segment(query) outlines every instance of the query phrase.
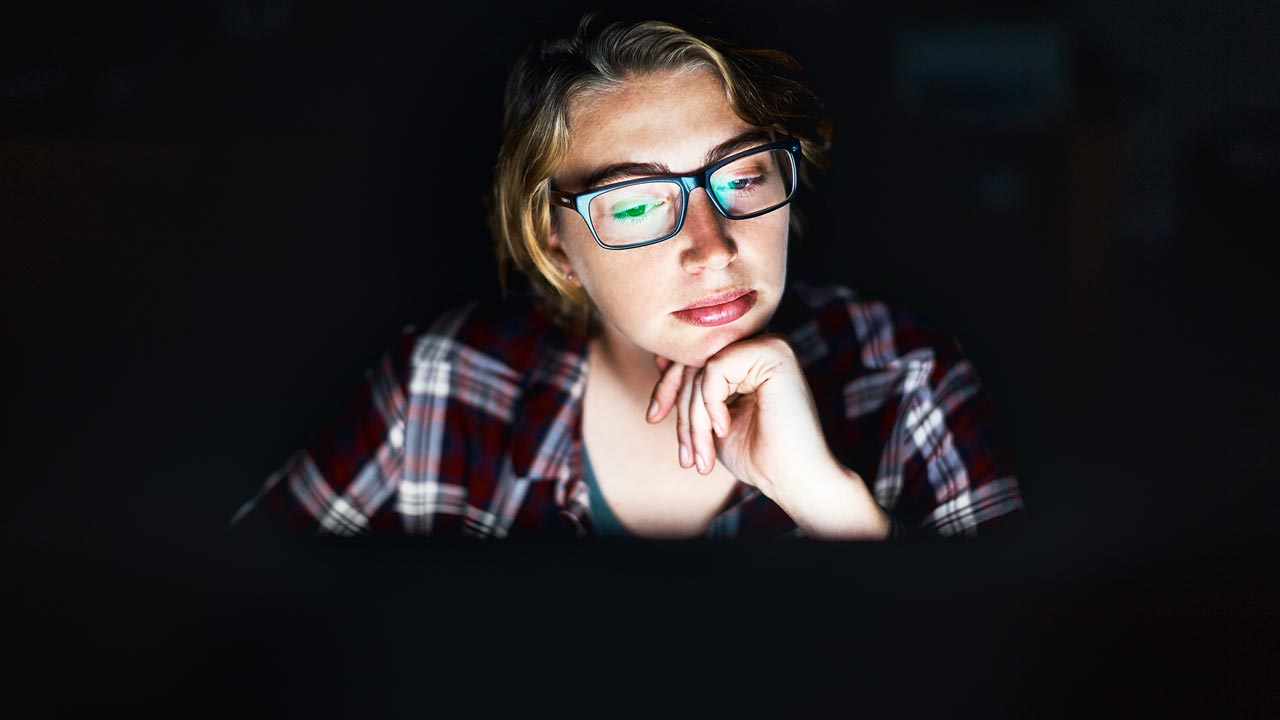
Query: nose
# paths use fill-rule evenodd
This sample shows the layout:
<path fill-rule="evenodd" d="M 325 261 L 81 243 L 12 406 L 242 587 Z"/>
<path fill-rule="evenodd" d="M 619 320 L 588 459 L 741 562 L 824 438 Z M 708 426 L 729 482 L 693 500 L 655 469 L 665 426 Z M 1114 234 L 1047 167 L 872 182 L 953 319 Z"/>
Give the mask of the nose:
<path fill-rule="evenodd" d="M 727 220 L 715 209 L 705 191 L 695 191 L 690 193 L 684 224 L 679 234 L 673 239 L 681 244 L 680 259 L 682 267 L 688 272 L 696 274 L 705 270 L 719 270 L 731 263 L 737 257 L 737 247 L 726 231 Z"/>

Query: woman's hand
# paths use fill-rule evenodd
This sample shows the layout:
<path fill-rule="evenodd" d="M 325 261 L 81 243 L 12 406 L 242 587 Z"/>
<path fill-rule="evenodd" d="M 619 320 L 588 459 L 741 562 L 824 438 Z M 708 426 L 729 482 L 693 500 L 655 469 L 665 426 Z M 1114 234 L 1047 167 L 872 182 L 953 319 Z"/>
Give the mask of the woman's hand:
<path fill-rule="evenodd" d="M 688 367 L 659 356 L 655 360 L 661 373 L 646 419 L 651 423 L 660 422 L 676 407 L 680 466 L 696 466 L 701 474 L 710 474 L 717 459 L 740 480 L 754 486 L 779 505 L 809 534 L 842 537 L 884 537 L 889 523 L 857 474 L 839 465 L 827 446 L 809 386 L 785 336 L 769 333 L 733 343 L 711 357 L 702 368 Z"/>

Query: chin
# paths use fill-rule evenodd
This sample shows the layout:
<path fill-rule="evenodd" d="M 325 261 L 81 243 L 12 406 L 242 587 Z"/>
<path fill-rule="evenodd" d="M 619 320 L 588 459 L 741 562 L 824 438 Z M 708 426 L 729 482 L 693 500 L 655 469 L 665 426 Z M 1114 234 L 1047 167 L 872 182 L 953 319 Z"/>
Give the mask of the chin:
<path fill-rule="evenodd" d="M 679 362 L 691 367 L 701 368 L 706 365 L 707 360 L 729 345 L 759 333 L 767 323 L 758 321 L 746 322 L 752 317 L 748 315 L 743 318 L 741 323 L 736 322 L 724 326 L 708 328 L 688 328 L 691 333 L 691 340 L 671 356 Z"/>

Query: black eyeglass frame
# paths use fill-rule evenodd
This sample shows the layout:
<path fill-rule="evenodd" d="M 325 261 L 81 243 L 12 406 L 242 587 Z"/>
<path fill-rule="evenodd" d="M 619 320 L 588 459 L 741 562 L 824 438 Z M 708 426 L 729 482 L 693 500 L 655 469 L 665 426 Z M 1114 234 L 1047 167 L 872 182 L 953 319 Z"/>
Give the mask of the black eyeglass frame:
<path fill-rule="evenodd" d="M 583 193 L 573 194 L 550 189 L 548 194 L 554 205 L 575 210 L 584 220 L 597 243 L 603 248 L 609 250 L 623 250 L 647 246 L 661 242 L 677 235 L 682 229 L 689 204 L 689 194 L 696 188 L 702 188 L 718 212 L 724 217 L 731 220 L 745 220 L 772 212 L 790 203 L 794 198 L 798 183 L 799 156 L 801 145 L 796 138 L 786 137 L 774 142 L 754 147 L 724 158 L 691 175 L 677 176 L 653 176 L 629 180 L 606 185 Z M 591 201 L 598 195 L 627 186 L 661 181 L 677 183 L 682 189 L 682 203 L 680 217 L 674 229 L 668 234 L 652 240 L 624 245 L 607 245 L 601 241 L 590 218 L 589 207 Z M 719 169 L 746 156 L 777 149 L 787 150 L 792 164 L 791 183 L 786 199 L 776 205 L 744 215 L 732 215 L 722 206 L 713 193 L 707 191 L 710 176 Z"/>

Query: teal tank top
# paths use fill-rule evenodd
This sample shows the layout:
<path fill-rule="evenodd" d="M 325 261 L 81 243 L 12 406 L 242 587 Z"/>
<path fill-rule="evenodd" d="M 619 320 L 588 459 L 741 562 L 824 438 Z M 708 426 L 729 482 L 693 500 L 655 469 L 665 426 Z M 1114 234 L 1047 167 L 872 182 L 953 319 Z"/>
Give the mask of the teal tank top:
<path fill-rule="evenodd" d="M 584 442 L 582 446 L 582 456 L 584 468 L 584 478 L 589 490 L 589 502 L 592 519 L 601 537 L 632 537 L 626 529 L 620 522 L 607 503 L 601 492 Z"/>

